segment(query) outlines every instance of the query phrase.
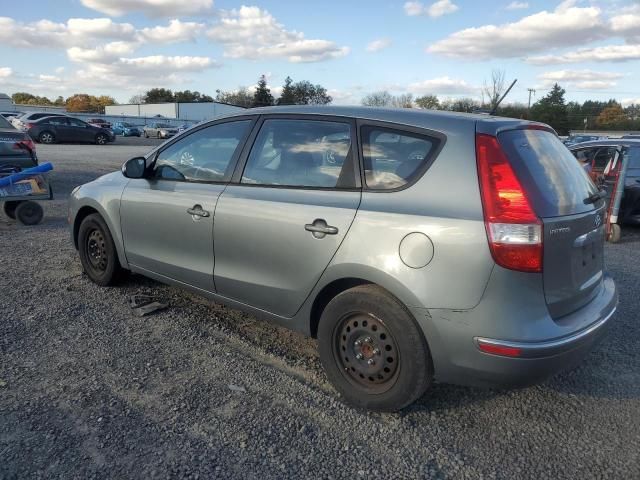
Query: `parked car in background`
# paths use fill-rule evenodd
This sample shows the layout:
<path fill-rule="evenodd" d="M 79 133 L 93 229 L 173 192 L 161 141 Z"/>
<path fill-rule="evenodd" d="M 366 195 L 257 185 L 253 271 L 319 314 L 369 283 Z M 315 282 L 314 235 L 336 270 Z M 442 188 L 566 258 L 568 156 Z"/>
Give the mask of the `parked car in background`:
<path fill-rule="evenodd" d="M 178 129 L 170 124 L 160 123 L 152 123 L 152 124 L 144 126 L 143 131 L 144 137 L 147 138 L 153 137 L 158 138 L 170 138 L 178 133 Z"/>
<path fill-rule="evenodd" d="M 127 122 L 113 122 L 112 129 L 115 135 L 119 135 L 127 137 L 128 136 L 132 136 L 141 137 L 142 133 L 141 129 L 137 126 Z"/>
<path fill-rule="evenodd" d="M 111 123 L 103 119 L 97 118 L 93 118 L 95 119 L 90 119 L 86 122 L 89 124 L 98 127 L 110 129 L 113 125 Z"/>
<path fill-rule="evenodd" d="M 190 124 L 186 123 L 184 124 L 182 124 L 177 127 L 178 133 L 182 133 L 183 132 L 194 126 L 194 124 Z"/>
<path fill-rule="evenodd" d="M 70 229 L 85 273 L 98 285 L 112 285 L 124 269 L 179 286 L 318 338 L 320 359 L 330 381 L 350 404 L 376 410 L 397 410 L 420 398 L 434 381 L 469 385 L 531 384 L 582 360 L 603 335 L 617 305 L 616 285 L 605 269 L 603 216 L 606 207 L 595 186 L 548 125 L 515 119 L 424 110 L 297 106 L 253 109 L 200 124 L 146 154 L 126 161 L 121 170 L 74 189 L 69 200 Z"/>
<path fill-rule="evenodd" d="M 20 170 L 36 166 L 38 164 L 34 142 L 27 133 L 15 129 L 4 117 L 0 116 L 0 172 L 8 172 L 14 170 Z"/>
<path fill-rule="evenodd" d="M 628 164 L 625 177 L 625 183 L 622 201 L 618 215 L 618 224 L 640 225 L 640 137 L 628 138 L 601 140 L 574 145 L 570 149 L 579 162 L 589 167 L 584 170 L 596 172 L 604 172 L 608 164 L 621 155 L 628 160 Z"/>
<path fill-rule="evenodd" d="M 10 121 L 10 119 L 24 115 L 24 112 L 14 111 L 3 111 L 5 112 L 0 112 L 0 116 L 1 116 Z"/>
<path fill-rule="evenodd" d="M 28 123 L 32 123 L 40 119 L 47 117 L 66 117 L 66 114 L 62 114 L 50 112 L 28 112 L 21 116 L 12 118 L 10 121 L 15 128 L 19 130 L 26 131 Z"/>
<path fill-rule="evenodd" d="M 609 138 L 605 136 L 591 135 L 570 135 L 563 143 L 568 146 L 571 146 L 575 144 L 589 141 L 602 140 Z"/>
<path fill-rule="evenodd" d="M 94 126 L 76 118 L 61 116 L 47 117 L 26 124 L 28 134 L 35 140 L 41 143 L 49 144 L 53 143 L 74 142 L 94 143 L 102 145 L 115 141 L 115 136 L 111 130 Z"/>

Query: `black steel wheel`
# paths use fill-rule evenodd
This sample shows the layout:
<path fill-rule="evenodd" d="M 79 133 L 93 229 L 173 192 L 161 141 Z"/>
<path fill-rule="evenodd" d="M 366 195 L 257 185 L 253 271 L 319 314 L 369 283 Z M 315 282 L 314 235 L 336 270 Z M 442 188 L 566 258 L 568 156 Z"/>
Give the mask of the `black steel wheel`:
<path fill-rule="evenodd" d="M 41 222 L 43 218 L 44 214 L 42 207 L 37 203 L 33 201 L 20 201 L 15 209 L 15 218 L 23 224 L 28 226 L 35 225 Z"/>
<path fill-rule="evenodd" d="M 351 405 L 378 411 L 396 411 L 412 403 L 424 393 L 431 383 L 433 375 L 432 361 L 424 333 L 408 310 L 397 298 L 378 286 L 369 284 L 355 287 L 342 292 L 332 299 L 323 310 L 318 328 L 320 358 L 328 378 L 344 399 Z"/>
<path fill-rule="evenodd" d="M 79 229 L 77 242 L 81 263 L 86 274 L 95 283 L 102 286 L 113 285 L 119 278 L 122 272 L 120 267 L 114 242 L 107 225 L 99 214 L 93 214 L 86 217 L 82 222 Z"/>
<path fill-rule="evenodd" d="M 7 201 L 3 203 L 3 210 L 6 216 L 10 218 L 15 220 L 16 216 L 15 212 L 17 207 L 20 202 L 21 201 Z"/>
<path fill-rule="evenodd" d="M 380 319 L 365 313 L 353 313 L 345 316 L 336 326 L 337 330 L 334 334 L 334 356 L 349 381 L 372 392 L 384 392 L 393 386 L 400 364 L 399 350 L 392 334 Z"/>

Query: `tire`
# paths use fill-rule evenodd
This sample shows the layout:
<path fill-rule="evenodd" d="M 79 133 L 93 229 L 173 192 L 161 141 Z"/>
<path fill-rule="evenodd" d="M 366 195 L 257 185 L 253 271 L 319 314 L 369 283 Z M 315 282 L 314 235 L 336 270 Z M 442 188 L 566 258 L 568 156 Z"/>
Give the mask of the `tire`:
<path fill-rule="evenodd" d="M 20 202 L 21 201 L 7 201 L 3 203 L 3 210 L 6 216 L 10 218 L 15 220 L 16 218 L 16 214 L 15 212 L 17 207 Z"/>
<path fill-rule="evenodd" d="M 107 286 L 114 285 L 119 279 L 122 273 L 113 239 L 105 222 L 99 214 L 90 214 L 82 222 L 79 228 L 78 237 L 78 247 L 81 264 L 85 272 L 91 281 L 101 286 Z"/>
<path fill-rule="evenodd" d="M 144 134 L 144 138 L 149 138 L 148 134 L 145 130 Z"/>
<path fill-rule="evenodd" d="M 611 231 L 609 237 L 609 242 L 613 243 L 617 243 L 620 241 L 621 237 L 621 226 L 618 224 L 611 224 Z"/>
<path fill-rule="evenodd" d="M 20 222 L 25 225 L 29 226 L 39 224 L 42 220 L 44 215 L 42 207 L 37 203 L 33 201 L 22 201 L 18 203 L 15 209 L 15 218 Z"/>
<path fill-rule="evenodd" d="M 431 384 L 433 376 L 433 367 L 427 343 L 423 333 L 407 309 L 394 297 L 376 285 L 363 285 L 344 291 L 331 300 L 322 313 L 318 330 L 320 360 L 329 379 L 346 402 L 356 407 L 379 411 L 395 411 L 405 407 L 421 397 Z"/>
<path fill-rule="evenodd" d="M 48 131 L 44 131 L 39 134 L 38 139 L 39 142 L 45 144 L 50 144 L 55 143 L 55 136 L 52 132 Z"/>
<path fill-rule="evenodd" d="M 99 145 L 106 145 L 108 141 L 108 137 L 106 135 L 102 134 L 98 134 L 95 138 L 95 143 Z"/>

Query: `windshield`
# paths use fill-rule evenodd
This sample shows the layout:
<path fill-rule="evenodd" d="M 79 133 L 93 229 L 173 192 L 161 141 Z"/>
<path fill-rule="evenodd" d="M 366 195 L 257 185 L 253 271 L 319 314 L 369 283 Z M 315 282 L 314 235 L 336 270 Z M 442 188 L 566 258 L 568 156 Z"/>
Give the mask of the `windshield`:
<path fill-rule="evenodd" d="M 594 204 L 585 203 L 585 199 L 598 190 L 574 156 L 553 133 L 544 130 L 520 129 L 505 132 L 499 135 L 499 139 L 518 177 L 529 194 L 535 211 L 542 218 L 583 213 L 594 210 Z"/>

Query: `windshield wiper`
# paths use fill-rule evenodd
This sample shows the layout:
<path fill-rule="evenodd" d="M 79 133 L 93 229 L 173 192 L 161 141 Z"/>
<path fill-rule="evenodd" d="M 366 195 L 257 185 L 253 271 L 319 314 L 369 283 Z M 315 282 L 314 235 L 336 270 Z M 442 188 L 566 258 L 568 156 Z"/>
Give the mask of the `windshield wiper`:
<path fill-rule="evenodd" d="M 592 204 L 596 202 L 601 199 L 605 198 L 606 192 L 607 191 L 601 190 L 598 191 L 590 195 L 586 198 L 583 200 L 585 204 Z"/>

